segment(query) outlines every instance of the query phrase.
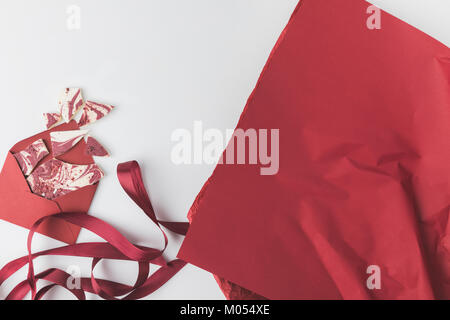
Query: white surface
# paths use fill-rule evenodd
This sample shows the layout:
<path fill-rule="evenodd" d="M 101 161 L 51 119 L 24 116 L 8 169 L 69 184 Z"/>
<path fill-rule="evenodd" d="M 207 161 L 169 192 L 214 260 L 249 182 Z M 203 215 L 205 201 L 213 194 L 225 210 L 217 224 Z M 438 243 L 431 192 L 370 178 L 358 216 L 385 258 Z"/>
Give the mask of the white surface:
<path fill-rule="evenodd" d="M 170 158 L 172 131 L 178 128 L 191 129 L 195 120 L 202 120 L 205 128 L 233 129 L 272 48 L 296 5 L 297 0 L 100 0 L 93 1 L 60 0 L 0 0 L 0 81 L 1 103 L 0 150 L 2 162 L 8 150 L 15 142 L 41 131 L 43 127 L 42 113 L 56 111 L 59 90 L 66 86 L 82 86 L 86 98 L 118 106 L 113 113 L 93 126 L 92 132 L 112 153 L 113 158 L 97 160 L 108 176 L 101 183 L 90 213 L 113 224 L 132 241 L 140 244 L 160 247 L 163 239 L 146 217 L 123 192 L 115 178 L 115 167 L 120 162 L 135 159 L 139 161 L 158 216 L 163 220 L 184 221 L 192 202 L 214 167 L 206 165 L 173 165 Z M 450 44 L 450 2 L 446 0 L 379 0 L 373 2 L 430 34 L 446 44 Z M 149 299 L 224 299 L 211 274 L 189 265 Z M 0 266 L 26 253 L 27 230 L 0 220 Z M 97 270 L 96 275 L 132 284 L 136 275 L 136 264 L 120 262 L 104 262 Z M 89 275 L 89 260 L 51 257 L 38 259 L 37 270 L 55 266 L 65 269 L 70 265 L 80 265 L 84 277 Z M 81 7 L 81 29 L 69 31 L 66 27 L 66 8 L 73 4 Z M 61 245 L 56 241 L 36 235 L 34 251 Z M 20 280 L 25 279 L 24 269 L 0 288 L 0 299 Z M 167 256 L 175 257 L 182 239 L 171 237 Z M 61 289 L 56 289 L 47 297 L 56 299 L 73 297 Z M 98 240 L 93 234 L 82 230 L 79 242 Z"/>

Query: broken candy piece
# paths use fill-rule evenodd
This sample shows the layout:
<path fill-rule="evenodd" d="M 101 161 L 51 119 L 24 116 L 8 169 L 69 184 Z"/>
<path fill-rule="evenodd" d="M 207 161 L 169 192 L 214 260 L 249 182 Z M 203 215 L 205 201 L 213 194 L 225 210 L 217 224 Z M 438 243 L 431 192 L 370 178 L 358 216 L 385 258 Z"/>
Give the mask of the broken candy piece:
<path fill-rule="evenodd" d="M 87 155 L 95 156 L 100 157 L 108 157 L 110 156 L 106 149 L 95 139 L 91 137 L 88 137 L 87 140 L 87 147 L 86 151 Z"/>
<path fill-rule="evenodd" d="M 74 147 L 88 132 L 88 130 L 72 130 L 70 131 L 61 131 L 51 132 L 50 135 L 51 139 L 53 156 L 56 157 L 65 153 Z"/>
<path fill-rule="evenodd" d="M 101 104 L 90 101 L 87 101 L 85 104 L 82 115 L 78 124 L 81 127 L 85 126 L 94 122 L 102 118 L 112 111 L 114 108 L 114 106 L 110 105 Z"/>
<path fill-rule="evenodd" d="M 33 174 L 28 177 L 27 180 L 33 193 L 42 196 L 47 199 L 51 200 L 90 185 L 97 183 L 104 175 L 101 169 L 95 164 L 85 165 L 76 165 L 67 163 L 56 159 L 52 159 L 37 167 Z"/>
<path fill-rule="evenodd" d="M 57 124 L 60 122 L 62 118 L 60 114 L 56 113 L 44 113 L 44 117 L 46 122 L 46 127 L 47 129 L 51 129 Z"/>
<path fill-rule="evenodd" d="M 43 140 L 39 139 L 31 144 L 24 150 L 20 152 L 14 154 L 14 156 L 18 162 L 23 173 L 26 176 L 30 175 L 33 170 L 36 166 L 43 158 L 49 154 L 49 152 Z"/>
<path fill-rule="evenodd" d="M 67 122 L 71 121 L 75 115 L 80 109 L 84 103 L 82 98 L 81 89 L 77 88 L 66 88 L 59 99 L 58 104 L 60 108 L 60 112 L 63 120 Z"/>

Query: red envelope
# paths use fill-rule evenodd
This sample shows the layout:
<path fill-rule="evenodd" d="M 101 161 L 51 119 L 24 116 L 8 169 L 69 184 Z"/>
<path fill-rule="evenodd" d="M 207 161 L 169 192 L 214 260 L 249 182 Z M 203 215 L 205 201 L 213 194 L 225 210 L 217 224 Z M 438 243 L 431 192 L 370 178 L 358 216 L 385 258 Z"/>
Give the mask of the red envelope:
<path fill-rule="evenodd" d="M 88 212 L 98 184 L 85 187 L 53 200 L 48 200 L 32 193 L 28 184 L 13 154 L 22 150 L 35 141 L 39 139 L 43 139 L 50 154 L 39 163 L 41 164 L 53 158 L 51 147 L 50 132 L 55 131 L 62 131 L 75 130 L 80 129 L 75 121 L 71 121 L 70 123 L 61 125 L 17 143 L 10 151 L 7 156 L 4 166 L 0 174 L 0 219 L 4 220 L 29 229 L 38 219 L 44 216 L 61 212 Z M 38 232 L 42 234 L 69 244 L 75 244 L 81 228 L 60 220 L 51 220 L 38 228 Z M 92 157 L 85 154 L 86 145 L 83 139 L 72 150 L 57 158 L 63 161 L 74 164 L 91 164 L 95 162 Z"/>
<path fill-rule="evenodd" d="M 279 40 L 239 121 L 238 129 L 280 129 L 280 167 L 277 175 L 262 176 L 258 165 L 218 165 L 191 208 L 192 224 L 178 256 L 182 259 L 270 299 L 450 299 L 450 53 L 449 48 L 387 13 L 381 12 L 381 30 L 371 30 L 366 26 L 368 2 L 360 0 L 302 0 Z M 368 285 L 372 273 L 380 278 L 380 287 Z M 380 273 L 373 273 L 378 266 Z"/>

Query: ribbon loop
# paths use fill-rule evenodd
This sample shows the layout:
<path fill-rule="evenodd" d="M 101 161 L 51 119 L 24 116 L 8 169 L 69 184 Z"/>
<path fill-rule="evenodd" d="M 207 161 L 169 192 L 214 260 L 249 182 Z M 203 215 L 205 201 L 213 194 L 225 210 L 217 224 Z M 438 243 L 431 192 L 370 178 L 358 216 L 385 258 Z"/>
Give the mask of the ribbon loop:
<path fill-rule="evenodd" d="M 180 235 L 185 235 L 189 227 L 189 223 L 158 221 L 144 184 L 139 164 L 135 161 L 118 164 L 117 173 L 120 184 L 128 195 L 160 229 L 164 237 L 165 244 L 163 250 L 131 244 L 125 237 L 109 224 L 99 219 L 80 212 L 65 212 L 47 216 L 40 219 L 34 223 L 30 230 L 27 243 L 28 255 L 14 260 L 5 265 L 0 271 L 0 285 L 21 268 L 28 264 L 28 274 L 27 279 L 19 283 L 7 296 L 6 300 L 21 300 L 31 291 L 32 299 L 41 300 L 52 288 L 59 286 L 68 290 L 81 300 L 85 299 L 85 292 L 94 293 L 105 299 L 118 299 L 115 297 L 124 296 L 125 300 L 140 299 L 154 292 L 169 280 L 186 265 L 184 261 L 177 259 L 168 263 L 161 257 L 168 244 L 168 239 L 161 226 Z M 60 219 L 91 231 L 104 239 L 106 243 L 91 242 L 64 246 L 35 253 L 32 253 L 31 248 L 33 236 L 40 224 L 51 218 Z M 81 278 L 81 288 L 72 289 L 67 286 L 67 280 L 70 275 L 63 271 L 55 268 L 48 269 L 36 275 L 34 271 L 33 260 L 39 256 L 57 255 L 92 258 L 91 274 L 89 278 Z M 137 279 L 134 285 L 130 286 L 107 280 L 95 278 L 94 273 L 95 266 L 103 259 L 110 259 L 134 261 L 138 263 L 139 269 Z M 52 283 L 37 291 L 36 284 L 38 280 L 45 280 Z M 149 276 L 151 263 L 161 266 L 156 272 Z"/>

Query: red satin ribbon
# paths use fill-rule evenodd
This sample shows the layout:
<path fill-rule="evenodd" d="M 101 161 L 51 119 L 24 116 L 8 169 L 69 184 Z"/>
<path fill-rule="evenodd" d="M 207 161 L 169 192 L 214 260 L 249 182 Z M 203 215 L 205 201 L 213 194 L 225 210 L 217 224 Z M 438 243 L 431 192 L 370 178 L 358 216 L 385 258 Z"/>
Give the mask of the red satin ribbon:
<path fill-rule="evenodd" d="M 35 222 L 30 230 L 27 243 L 28 255 L 11 261 L 0 270 L 0 286 L 19 269 L 28 264 L 29 268 L 27 279 L 19 283 L 7 296 L 6 300 L 21 300 L 31 291 L 32 299 L 39 300 L 53 287 L 60 286 L 68 290 L 80 300 L 85 300 L 85 292 L 94 293 L 105 299 L 114 300 L 119 298 L 127 300 L 140 299 L 154 292 L 163 285 L 185 266 L 187 262 L 177 259 L 166 263 L 162 255 L 168 244 L 168 238 L 161 226 L 180 235 L 185 235 L 189 227 L 188 223 L 158 221 L 144 185 L 139 165 L 136 160 L 118 165 L 117 171 L 119 182 L 129 196 L 161 230 L 164 238 L 164 246 L 162 250 L 132 244 L 112 226 L 101 220 L 83 213 L 60 213 L 44 217 Z M 33 236 L 39 225 L 51 218 L 60 219 L 86 229 L 103 238 L 107 242 L 82 243 L 60 247 L 35 253 L 31 253 L 31 248 Z M 57 268 L 52 268 L 35 275 L 33 260 L 41 256 L 48 255 L 87 257 L 92 258 L 90 278 L 81 278 L 81 288 L 75 289 L 67 287 L 67 281 L 71 275 Z M 94 275 L 95 266 L 103 259 L 127 260 L 138 262 L 139 270 L 135 284 L 131 286 L 103 279 L 96 279 Z M 37 290 L 37 280 L 45 280 L 53 283 Z M 157 265 L 161 267 L 150 276 L 150 264 Z"/>

